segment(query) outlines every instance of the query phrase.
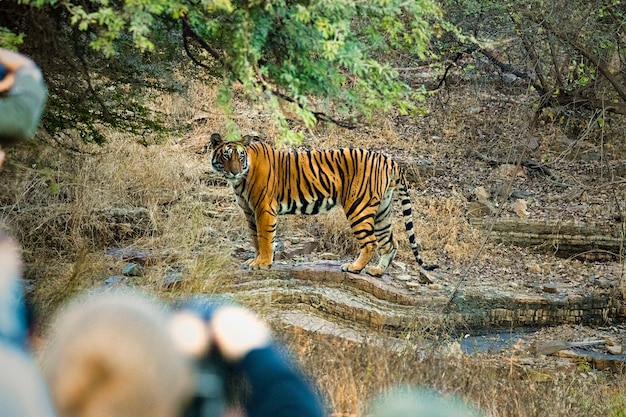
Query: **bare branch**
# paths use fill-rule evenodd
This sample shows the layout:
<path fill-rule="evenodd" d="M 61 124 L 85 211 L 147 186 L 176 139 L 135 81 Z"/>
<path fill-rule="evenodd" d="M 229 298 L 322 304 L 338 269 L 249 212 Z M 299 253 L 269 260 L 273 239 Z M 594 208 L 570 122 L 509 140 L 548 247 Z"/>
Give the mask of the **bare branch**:
<path fill-rule="evenodd" d="M 456 66 L 458 61 L 462 58 L 464 54 L 471 54 L 479 48 L 477 44 L 472 44 L 463 51 L 457 53 L 455 57 L 446 68 L 442 77 L 438 83 L 434 90 L 435 91 L 441 88 L 443 84 L 446 80 L 449 72 L 452 68 Z"/>
<path fill-rule="evenodd" d="M 192 38 L 206 51 L 217 61 L 224 67 L 231 72 L 232 69 L 223 57 L 199 36 L 189 25 L 185 19 L 182 20 L 183 30 L 183 37 L 184 47 L 186 52 L 188 56 L 195 64 L 207 69 L 211 68 L 194 57 L 189 48 L 188 38 Z"/>
<path fill-rule="evenodd" d="M 626 90 L 620 82 L 611 72 L 606 66 L 602 64 L 601 59 L 584 48 L 568 35 L 554 29 L 547 21 L 543 20 L 540 25 L 560 39 L 568 43 L 582 55 L 592 63 L 609 82 L 613 87 L 621 99 L 626 102 Z"/>

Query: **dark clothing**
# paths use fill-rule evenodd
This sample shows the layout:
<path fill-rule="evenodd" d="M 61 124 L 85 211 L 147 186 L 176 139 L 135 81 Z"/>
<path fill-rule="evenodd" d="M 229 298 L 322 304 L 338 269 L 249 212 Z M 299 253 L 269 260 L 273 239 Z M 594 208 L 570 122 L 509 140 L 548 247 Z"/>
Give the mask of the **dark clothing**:
<path fill-rule="evenodd" d="M 244 406 L 248 417 L 323 417 L 323 413 L 319 398 L 306 379 L 282 352 L 275 345 L 254 350 L 247 354 L 237 366 L 249 380 L 251 387 L 251 397 Z"/>

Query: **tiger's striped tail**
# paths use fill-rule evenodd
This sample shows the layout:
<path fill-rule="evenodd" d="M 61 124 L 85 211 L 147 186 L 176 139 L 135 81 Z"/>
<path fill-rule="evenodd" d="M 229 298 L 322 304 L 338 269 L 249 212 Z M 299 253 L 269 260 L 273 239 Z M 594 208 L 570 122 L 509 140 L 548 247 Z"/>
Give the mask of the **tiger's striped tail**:
<path fill-rule="evenodd" d="M 399 194 L 400 198 L 402 211 L 405 227 L 412 250 L 412 251 L 417 262 L 424 270 L 429 271 L 438 268 L 438 265 L 425 265 L 419 253 L 419 250 L 415 235 L 412 214 L 412 205 L 406 181 L 404 174 L 400 173 L 398 183 Z"/>

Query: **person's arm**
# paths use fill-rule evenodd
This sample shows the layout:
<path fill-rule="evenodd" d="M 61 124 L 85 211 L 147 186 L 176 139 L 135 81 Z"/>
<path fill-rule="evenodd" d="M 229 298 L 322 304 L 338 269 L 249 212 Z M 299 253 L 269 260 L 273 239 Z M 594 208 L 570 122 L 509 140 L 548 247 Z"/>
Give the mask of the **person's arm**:
<path fill-rule="evenodd" d="M 248 378 L 251 386 L 251 396 L 244 405 L 248 417 L 323 417 L 320 399 L 298 367 L 281 354 L 273 341 L 269 327 L 255 314 L 249 310 L 235 306 L 227 306 L 217 309 L 210 321 L 214 342 L 224 359 L 233 364 Z"/>
<path fill-rule="evenodd" d="M 247 354 L 238 364 L 238 368 L 247 376 L 251 386 L 251 396 L 245 405 L 248 417 L 320 417 L 324 415 L 318 397 L 305 377 L 291 361 L 281 353 L 276 346 L 271 345 L 264 348 L 256 349 Z"/>
<path fill-rule="evenodd" d="M 0 63 L 7 74 L 0 81 L 0 145 L 6 145 L 32 136 L 35 132 L 43 111 L 47 96 L 47 92 L 41 72 L 33 61 L 17 53 L 0 48 Z"/>
<path fill-rule="evenodd" d="M 170 331 L 179 349 L 190 357 L 200 361 L 210 360 L 210 355 L 217 354 L 217 363 L 226 363 L 225 375 L 245 377 L 250 386 L 250 390 L 246 390 L 242 398 L 247 417 L 320 417 L 324 416 L 321 398 L 298 366 L 292 362 L 273 340 L 270 328 L 252 311 L 237 305 L 224 304 L 206 297 L 196 297 L 183 304 L 181 309 L 172 316 L 169 323 Z M 186 415 L 191 416 L 199 415 L 197 411 L 213 405 L 214 401 L 198 402 L 194 403 Z M 196 396 L 196 399 L 215 398 L 211 389 L 211 396 Z"/>

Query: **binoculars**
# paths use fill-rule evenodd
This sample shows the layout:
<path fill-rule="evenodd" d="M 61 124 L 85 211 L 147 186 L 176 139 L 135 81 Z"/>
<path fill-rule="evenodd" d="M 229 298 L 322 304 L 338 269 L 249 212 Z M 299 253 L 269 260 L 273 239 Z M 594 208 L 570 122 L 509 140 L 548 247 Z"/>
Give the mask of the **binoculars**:
<path fill-rule="evenodd" d="M 209 345 L 208 336 L 204 329 L 216 309 L 224 304 L 220 301 L 210 297 L 197 296 L 180 303 L 174 314 L 177 329 L 171 329 L 175 339 L 183 338 L 187 340 L 177 340 L 177 344 L 184 346 L 187 353 L 194 361 L 195 365 L 196 378 L 195 393 L 191 402 L 184 412 L 182 417 L 218 417 L 223 414 L 230 399 L 235 397 L 233 383 L 237 372 L 225 362 L 215 347 Z"/>

